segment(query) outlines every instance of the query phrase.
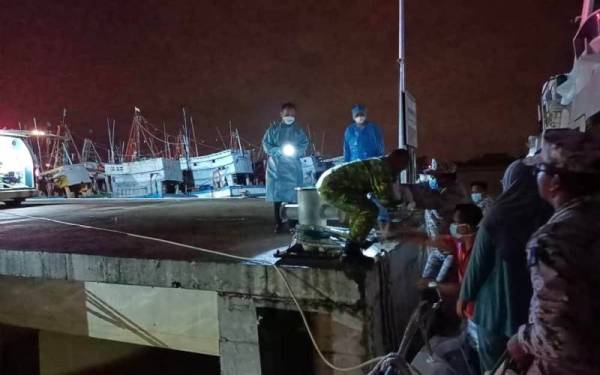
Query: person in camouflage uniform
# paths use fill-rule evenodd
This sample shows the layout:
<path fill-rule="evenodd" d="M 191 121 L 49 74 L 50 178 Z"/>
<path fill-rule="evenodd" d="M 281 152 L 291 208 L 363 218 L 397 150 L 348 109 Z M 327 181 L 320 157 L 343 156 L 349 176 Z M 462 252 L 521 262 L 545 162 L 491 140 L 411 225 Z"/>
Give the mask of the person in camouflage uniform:
<path fill-rule="evenodd" d="M 518 333 L 508 342 L 508 353 L 527 374 L 569 375 L 600 374 L 600 326 L 597 321 L 600 314 L 600 300 L 597 295 L 600 288 L 600 215 L 600 135 L 597 130 L 582 133 L 576 130 L 562 129 L 546 131 L 541 153 L 525 160 L 527 164 L 536 166 L 538 188 L 541 196 L 555 208 L 555 214 L 531 238 L 527 246 L 527 252 L 533 289 L 529 313 L 529 322 L 519 328 Z"/>
<path fill-rule="evenodd" d="M 368 196 L 370 192 L 384 206 L 389 206 L 394 202 L 393 185 L 401 171 L 408 166 L 408 154 L 406 150 L 398 149 L 384 157 L 351 162 L 332 168 L 324 173 L 317 183 L 317 189 L 323 200 L 347 214 L 349 220 L 350 234 L 344 252 L 346 258 L 370 260 L 362 255 L 361 248 L 370 231 L 376 223 L 379 209 Z"/>

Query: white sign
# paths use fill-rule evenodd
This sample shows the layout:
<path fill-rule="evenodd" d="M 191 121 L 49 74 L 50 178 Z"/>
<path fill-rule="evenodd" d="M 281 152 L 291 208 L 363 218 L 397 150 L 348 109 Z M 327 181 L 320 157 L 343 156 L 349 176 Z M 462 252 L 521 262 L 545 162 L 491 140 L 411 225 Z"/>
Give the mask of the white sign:
<path fill-rule="evenodd" d="M 413 147 L 418 148 L 417 116 L 417 108 L 415 98 L 408 92 L 404 92 L 404 119 L 406 139 L 406 144 Z"/>

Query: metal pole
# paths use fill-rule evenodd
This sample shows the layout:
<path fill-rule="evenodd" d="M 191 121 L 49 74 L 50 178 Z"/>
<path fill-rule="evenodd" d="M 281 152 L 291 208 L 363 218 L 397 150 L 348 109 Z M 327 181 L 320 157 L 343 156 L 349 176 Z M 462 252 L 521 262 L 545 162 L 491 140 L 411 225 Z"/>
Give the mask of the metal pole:
<path fill-rule="evenodd" d="M 404 0 L 399 0 L 399 23 L 398 48 L 399 94 L 399 148 L 407 148 L 406 140 L 405 117 L 404 95 L 405 89 L 405 24 L 404 20 L 405 16 Z"/>

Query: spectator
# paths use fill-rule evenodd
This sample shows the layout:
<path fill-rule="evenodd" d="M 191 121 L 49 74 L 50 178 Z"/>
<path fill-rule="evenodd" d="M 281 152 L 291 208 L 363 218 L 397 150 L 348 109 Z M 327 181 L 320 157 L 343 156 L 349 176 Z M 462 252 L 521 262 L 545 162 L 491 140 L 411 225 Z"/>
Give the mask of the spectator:
<path fill-rule="evenodd" d="M 541 154 L 525 160 L 529 164 L 536 166 L 537 184 L 541 197 L 553 206 L 555 213 L 548 222 L 533 235 L 527 246 L 527 253 L 533 287 L 528 323 L 521 326 L 509 342 L 508 350 L 513 359 L 529 374 L 577 375 L 600 374 L 600 327 L 597 320 L 600 315 L 600 301 L 597 296 L 600 284 L 600 199 L 600 131 L 596 130 L 582 133 L 577 130 L 563 129 L 547 131 L 544 136 Z"/>
<path fill-rule="evenodd" d="M 494 201 L 488 194 L 488 184 L 483 181 L 473 181 L 471 184 L 471 198 L 473 202 L 481 209 L 484 216 L 485 216 L 491 207 Z"/>
<path fill-rule="evenodd" d="M 551 212 L 550 207 L 539 197 L 531 168 L 526 166 L 519 160 L 514 162 L 507 168 L 503 180 L 504 191 L 480 225 L 457 303 L 457 314 L 468 319 L 468 306 L 474 302 L 475 308 L 472 320 L 477 326 L 477 332 L 479 359 L 483 372 L 492 370 L 494 366 L 505 350 L 508 338 L 514 334 L 519 326 L 526 322 L 531 289 L 525 255 L 525 246 L 532 233 L 547 220 Z"/>

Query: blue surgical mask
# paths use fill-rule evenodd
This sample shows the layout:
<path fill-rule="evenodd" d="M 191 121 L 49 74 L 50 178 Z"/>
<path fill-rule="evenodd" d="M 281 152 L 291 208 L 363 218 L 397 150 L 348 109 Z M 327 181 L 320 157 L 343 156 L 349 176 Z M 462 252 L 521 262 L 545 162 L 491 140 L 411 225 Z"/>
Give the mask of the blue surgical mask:
<path fill-rule="evenodd" d="M 430 177 L 428 182 L 430 189 L 434 190 L 438 190 L 439 188 L 439 186 L 437 178 L 431 177 Z"/>
<path fill-rule="evenodd" d="M 462 236 L 473 234 L 473 231 L 470 225 L 465 223 L 461 224 L 455 223 L 451 223 L 449 229 L 450 235 L 453 237 L 458 239 L 464 237 Z"/>
<path fill-rule="evenodd" d="M 450 235 L 455 238 L 458 238 L 458 224 L 456 223 L 451 223 L 449 229 Z"/>
<path fill-rule="evenodd" d="M 472 193 L 471 196 L 472 201 L 476 204 L 477 204 L 483 201 L 483 197 L 482 193 Z"/>

